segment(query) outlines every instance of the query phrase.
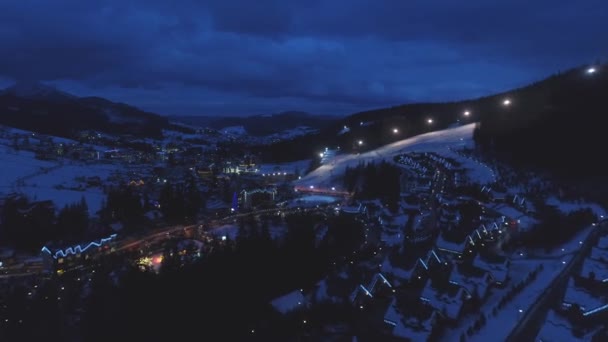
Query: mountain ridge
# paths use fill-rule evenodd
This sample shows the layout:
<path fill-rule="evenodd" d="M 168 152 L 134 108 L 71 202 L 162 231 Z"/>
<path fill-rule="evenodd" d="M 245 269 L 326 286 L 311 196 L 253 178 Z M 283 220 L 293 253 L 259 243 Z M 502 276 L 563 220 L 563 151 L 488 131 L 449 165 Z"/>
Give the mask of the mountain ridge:
<path fill-rule="evenodd" d="M 168 119 L 157 114 L 147 112 L 126 104 L 114 102 L 100 97 L 79 97 L 38 82 L 19 82 L 0 91 L 0 124 L 41 133 L 71 138 L 84 130 L 91 130 L 114 134 L 130 134 L 143 137 L 162 137 L 162 129 L 169 126 Z"/>

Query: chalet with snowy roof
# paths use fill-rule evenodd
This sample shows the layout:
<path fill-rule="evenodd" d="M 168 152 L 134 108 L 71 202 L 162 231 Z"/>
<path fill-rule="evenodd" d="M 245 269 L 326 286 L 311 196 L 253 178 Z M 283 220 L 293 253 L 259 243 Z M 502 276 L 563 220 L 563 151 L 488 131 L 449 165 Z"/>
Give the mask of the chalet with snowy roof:
<path fill-rule="evenodd" d="M 440 313 L 427 302 L 422 300 L 414 307 L 407 305 L 400 304 L 396 297 L 393 297 L 386 307 L 383 317 L 383 321 L 389 334 L 400 339 L 405 339 L 409 341 L 427 341 L 431 332 L 433 327 L 439 319 Z"/>
<path fill-rule="evenodd" d="M 472 266 L 476 268 L 484 271 L 491 275 L 492 282 L 495 286 L 502 287 L 506 284 L 509 278 L 510 262 L 506 257 L 504 260 L 498 260 L 492 261 L 485 259 L 479 255 L 476 255 L 472 262 Z"/>
<path fill-rule="evenodd" d="M 454 255 L 460 258 L 466 253 L 473 253 L 472 247 L 476 244 L 470 235 L 465 237 L 462 241 L 458 242 L 449 241 L 442 235 L 444 234 L 439 234 L 435 244 L 436 248 L 440 251 Z"/>
<path fill-rule="evenodd" d="M 350 297 L 350 302 L 356 307 L 364 306 L 373 300 L 375 296 L 380 295 L 387 295 L 392 292 L 393 286 L 388 280 L 382 273 L 375 273 L 367 284 L 359 284 L 352 293 Z"/>
<path fill-rule="evenodd" d="M 603 262 L 587 258 L 584 261 L 579 274 L 575 276 L 577 283 L 588 287 L 601 287 L 608 288 L 608 263 Z"/>
<path fill-rule="evenodd" d="M 433 286 L 431 281 L 427 281 L 421 293 L 420 299 L 425 302 L 443 314 L 447 318 L 453 321 L 457 321 L 461 316 L 466 301 L 471 300 L 471 296 L 463 286 L 450 282 L 443 284 L 437 287 Z"/>
<path fill-rule="evenodd" d="M 421 283 L 430 277 L 436 278 L 440 278 L 445 275 L 449 274 L 448 270 L 451 269 L 449 263 L 441 258 L 435 250 L 430 250 L 426 258 L 417 258 L 411 263 L 403 265 L 397 260 L 392 260 L 387 256 L 382 263 L 380 267 L 382 273 L 394 277 L 396 285 L 407 282 Z"/>
<path fill-rule="evenodd" d="M 490 273 L 481 269 L 461 264 L 456 267 L 450 274 L 449 281 L 452 284 L 460 286 L 464 288 L 469 298 L 475 298 L 483 301 L 489 293 L 489 288 L 494 282 Z"/>

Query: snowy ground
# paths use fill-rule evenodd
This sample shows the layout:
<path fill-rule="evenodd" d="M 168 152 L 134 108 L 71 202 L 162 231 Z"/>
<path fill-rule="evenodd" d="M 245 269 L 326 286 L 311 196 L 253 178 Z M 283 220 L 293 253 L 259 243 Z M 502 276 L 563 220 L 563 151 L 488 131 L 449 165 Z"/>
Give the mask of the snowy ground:
<path fill-rule="evenodd" d="M 566 214 L 573 212 L 577 210 L 588 208 L 592 210 L 598 217 L 598 218 L 602 218 L 606 215 L 606 211 L 603 207 L 598 204 L 594 203 L 576 203 L 560 201 L 560 200 L 554 197 L 549 197 L 547 200 L 547 204 L 556 206 L 560 211 Z"/>
<path fill-rule="evenodd" d="M 34 174 L 42 171 L 43 168 L 51 168 L 59 164 L 57 162 L 45 161 L 34 159 L 34 152 L 24 151 L 15 152 L 12 148 L 4 146 L 0 146 L 0 163 L 3 167 L 0 171 L 0 194 L 8 194 L 16 191 L 15 186 L 16 181 L 24 176 Z"/>
<path fill-rule="evenodd" d="M 86 188 L 82 180 L 87 177 L 98 176 L 103 180 L 107 179 L 110 175 L 120 170 L 120 166 L 108 164 L 65 164 L 60 167 L 53 169 L 46 173 L 41 173 L 33 175 L 25 180 L 23 184 L 17 187 L 18 191 L 25 193 L 33 199 L 40 200 L 53 200 L 57 208 L 80 201 L 84 197 L 87 202 L 90 214 L 94 214 L 101 209 L 102 203 L 105 196 L 100 188 Z"/>
<path fill-rule="evenodd" d="M 2 166 L 0 182 L 0 194 L 6 194 L 15 192 L 27 194 L 32 200 L 53 200 L 57 208 L 80 201 L 84 197 L 88 203 L 90 214 L 95 214 L 101 207 L 102 202 L 105 197 L 100 188 L 85 188 L 84 179 L 91 176 L 98 176 L 103 180 L 107 179 L 111 174 L 120 170 L 120 166 L 109 164 L 92 164 L 70 163 L 62 164 L 58 162 L 46 161 L 35 159 L 34 153 L 26 151 L 15 151 L 8 147 L 0 146 L 0 161 Z"/>
<path fill-rule="evenodd" d="M 463 168 L 467 168 L 467 175 L 481 184 L 486 184 L 494 182 L 496 178 L 493 170 L 483 164 L 455 153 L 450 149 L 456 149 L 473 146 L 472 134 L 476 124 L 470 124 L 459 127 L 427 133 L 393 143 L 379 148 L 375 150 L 359 154 L 346 154 L 337 156 L 296 182 L 297 185 L 306 186 L 312 185 L 322 187 L 332 186 L 343 173 L 347 167 L 353 167 L 361 163 L 386 161 L 392 162 L 395 155 L 411 152 L 433 152 L 456 160 L 461 163 Z"/>

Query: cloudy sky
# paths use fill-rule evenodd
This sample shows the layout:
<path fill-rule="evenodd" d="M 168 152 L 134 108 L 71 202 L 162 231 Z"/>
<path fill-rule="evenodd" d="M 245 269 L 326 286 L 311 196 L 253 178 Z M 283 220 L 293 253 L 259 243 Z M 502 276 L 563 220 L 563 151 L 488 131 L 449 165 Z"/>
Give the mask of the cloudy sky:
<path fill-rule="evenodd" d="M 553 0 L 444 0 L 203 0 L 110 0 L 102 1 L 64 0 L 0 0 L 0 86 L 6 86 L 17 80 L 47 82 L 80 96 L 97 95 L 163 114 L 245 115 L 300 110 L 323 114 L 347 114 L 366 109 L 420 101 L 442 101 L 481 96 L 519 86 L 573 66 L 607 60 L 608 0 L 557 1 Z"/>

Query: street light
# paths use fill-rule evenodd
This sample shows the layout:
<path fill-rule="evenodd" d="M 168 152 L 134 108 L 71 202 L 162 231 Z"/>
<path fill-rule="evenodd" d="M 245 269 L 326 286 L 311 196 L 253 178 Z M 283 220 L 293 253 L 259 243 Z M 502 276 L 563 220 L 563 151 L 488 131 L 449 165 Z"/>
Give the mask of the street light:
<path fill-rule="evenodd" d="M 466 111 L 462 114 L 465 114 L 463 115 L 468 117 L 470 114 L 470 112 L 469 111 Z"/>
<path fill-rule="evenodd" d="M 319 153 L 319 155 L 322 159 L 324 155 L 324 153 L 320 152 L 322 153 Z"/>
<path fill-rule="evenodd" d="M 395 134 L 399 133 L 399 130 L 397 128 L 393 128 L 393 133 Z"/>
<path fill-rule="evenodd" d="M 504 100 L 503 103 L 504 106 L 509 106 L 511 104 L 511 100 L 507 98 L 507 99 Z"/>
<path fill-rule="evenodd" d="M 360 139 L 358 142 L 358 145 L 362 145 L 363 143 L 362 139 L 361 141 Z"/>
<path fill-rule="evenodd" d="M 596 68 L 592 67 L 591 67 L 587 69 L 587 73 L 590 74 L 592 74 L 596 72 L 597 71 Z"/>
<path fill-rule="evenodd" d="M 432 124 L 433 123 L 433 119 L 430 119 L 430 117 L 427 121 L 428 124 Z"/>

